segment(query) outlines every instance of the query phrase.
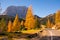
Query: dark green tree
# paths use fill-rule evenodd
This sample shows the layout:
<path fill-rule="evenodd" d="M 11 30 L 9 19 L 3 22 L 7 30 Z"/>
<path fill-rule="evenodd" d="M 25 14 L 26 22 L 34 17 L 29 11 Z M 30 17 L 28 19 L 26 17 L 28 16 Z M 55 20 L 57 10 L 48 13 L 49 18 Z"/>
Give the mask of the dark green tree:
<path fill-rule="evenodd" d="M 35 21 L 35 29 L 38 28 L 40 28 L 40 23 L 38 18 L 36 16 Z"/>
<path fill-rule="evenodd" d="M 6 25 L 7 27 L 5 19 L 3 17 L 0 22 L 0 29 L 3 33 L 4 32 L 8 29 L 7 28 Z"/>

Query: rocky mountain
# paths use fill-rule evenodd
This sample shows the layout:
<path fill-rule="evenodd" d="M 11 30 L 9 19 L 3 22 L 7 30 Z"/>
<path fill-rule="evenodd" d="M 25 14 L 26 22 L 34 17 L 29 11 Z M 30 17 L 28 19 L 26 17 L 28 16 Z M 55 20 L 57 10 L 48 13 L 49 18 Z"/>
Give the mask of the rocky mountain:
<path fill-rule="evenodd" d="M 20 18 L 25 18 L 26 16 L 27 11 L 28 7 L 22 6 L 10 6 L 6 9 L 7 10 L 3 12 L 3 15 L 6 15 L 10 17 L 13 16 L 14 17 L 17 13 Z M 39 20 L 41 24 L 46 24 L 47 20 L 50 19 L 50 20 L 54 25 L 55 17 L 55 12 L 54 14 L 50 14 L 45 17 L 43 17 L 43 18 L 36 15 L 34 15 L 35 19 L 37 17 Z"/>
<path fill-rule="evenodd" d="M 3 12 L 3 15 L 14 16 L 17 14 L 18 14 L 20 18 L 25 18 L 27 10 L 27 7 L 23 6 L 10 6 L 6 9 L 7 10 Z"/>
<path fill-rule="evenodd" d="M 45 17 L 40 19 L 41 23 L 42 24 L 46 24 L 46 23 L 48 20 L 49 19 L 51 23 L 55 24 L 55 12 L 54 14 L 50 14 Z"/>

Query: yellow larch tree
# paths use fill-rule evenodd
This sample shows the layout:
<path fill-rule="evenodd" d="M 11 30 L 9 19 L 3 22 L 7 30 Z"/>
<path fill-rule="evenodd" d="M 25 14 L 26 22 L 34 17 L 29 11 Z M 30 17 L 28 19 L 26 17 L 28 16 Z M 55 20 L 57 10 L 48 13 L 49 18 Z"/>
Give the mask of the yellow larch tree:
<path fill-rule="evenodd" d="M 56 27 L 54 28 L 59 29 L 60 29 L 60 10 L 58 10 L 55 15 L 55 23 Z"/>
<path fill-rule="evenodd" d="M 28 29 L 30 29 L 34 28 L 35 23 L 34 18 L 32 11 L 32 6 L 29 6 L 28 10 L 27 11 L 25 23 L 25 27 Z"/>
<path fill-rule="evenodd" d="M 51 28 L 51 23 L 49 19 L 49 17 L 46 24 L 47 26 L 47 28 Z"/>
<path fill-rule="evenodd" d="M 12 32 L 12 22 L 10 21 L 9 20 L 8 24 L 7 28 L 8 26 L 7 32 Z"/>
<path fill-rule="evenodd" d="M 19 18 L 17 13 L 15 19 L 13 23 L 13 29 L 12 27 L 13 31 L 19 31 L 20 25 L 20 23 Z"/>
<path fill-rule="evenodd" d="M 60 23 L 60 11 L 59 9 L 56 13 L 55 18 L 55 24 L 56 24 Z"/>

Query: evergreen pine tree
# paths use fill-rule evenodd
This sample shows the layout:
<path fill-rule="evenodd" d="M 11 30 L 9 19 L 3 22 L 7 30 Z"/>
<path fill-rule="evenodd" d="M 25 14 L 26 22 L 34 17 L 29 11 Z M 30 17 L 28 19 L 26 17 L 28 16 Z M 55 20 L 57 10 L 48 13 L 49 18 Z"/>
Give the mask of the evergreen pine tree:
<path fill-rule="evenodd" d="M 40 23 L 37 17 L 35 19 L 35 28 L 40 28 Z"/>
<path fill-rule="evenodd" d="M 5 32 L 6 32 L 7 28 L 6 25 L 7 27 L 6 22 L 4 18 L 2 18 L 0 24 L 0 31 Z"/>

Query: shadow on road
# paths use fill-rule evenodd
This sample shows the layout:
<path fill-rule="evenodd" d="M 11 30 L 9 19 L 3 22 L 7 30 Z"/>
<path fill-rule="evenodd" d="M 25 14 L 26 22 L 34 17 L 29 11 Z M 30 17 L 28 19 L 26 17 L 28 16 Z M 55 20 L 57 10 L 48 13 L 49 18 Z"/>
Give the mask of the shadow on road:
<path fill-rule="evenodd" d="M 45 36 L 46 37 L 41 37 L 40 40 L 51 40 L 51 37 L 51 36 Z M 60 40 L 60 36 L 53 36 L 52 35 L 53 39 L 52 40 Z"/>

